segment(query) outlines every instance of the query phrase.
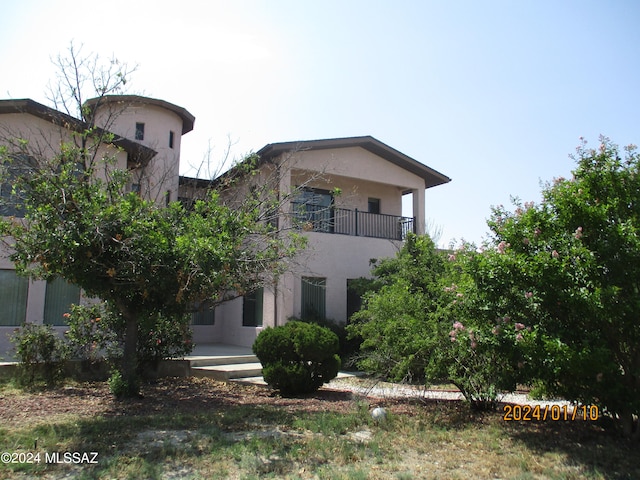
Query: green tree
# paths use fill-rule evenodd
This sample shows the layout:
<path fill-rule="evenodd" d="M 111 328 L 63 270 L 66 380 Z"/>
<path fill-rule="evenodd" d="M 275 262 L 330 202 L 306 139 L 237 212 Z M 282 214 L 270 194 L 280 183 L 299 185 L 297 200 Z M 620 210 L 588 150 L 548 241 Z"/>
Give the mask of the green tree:
<path fill-rule="evenodd" d="M 625 433 L 640 435 L 637 420 L 640 409 L 640 201 L 640 159 L 635 146 L 626 147 L 623 159 L 618 147 L 605 137 L 601 137 L 598 149 L 588 149 L 584 140 L 574 157 L 578 164 L 571 179 L 559 178 L 544 187 L 541 204 L 515 202 L 515 212 L 509 212 L 501 207 L 495 208 L 489 224 L 493 234 L 490 247 L 495 253 L 470 269 L 479 289 L 486 293 L 487 308 L 495 313 L 499 304 L 506 314 L 524 316 L 532 330 L 528 362 L 531 375 L 547 393 L 585 404 L 596 404 L 619 420 Z"/>
<path fill-rule="evenodd" d="M 181 318 L 197 304 L 213 305 L 269 282 L 282 271 L 285 262 L 302 245 L 299 237 L 280 231 L 273 219 L 286 194 L 275 190 L 278 179 L 267 182 L 262 179 L 259 188 L 245 189 L 243 195 L 234 199 L 233 207 L 224 201 L 220 191 L 253 178 L 256 164 L 255 155 L 244 161 L 220 182 L 211 184 L 206 194 L 188 209 L 178 201 L 165 206 L 126 190 L 131 171 L 117 168 L 112 152 L 117 150 L 116 137 L 95 124 L 94 110 L 86 107 L 81 92 L 86 81 L 97 88 L 98 102 L 102 95 L 121 93 L 130 72 L 115 60 L 100 68 L 98 58 L 82 59 L 72 45 L 69 60 L 59 60 L 62 70 L 61 90 L 56 90 L 56 107 L 72 112 L 67 102 L 76 102 L 78 119 L 64 115 L 55 121 L 63 131 L 61 144 L 42 149 L 43 138 L 14 137 L 5 131 L 0 154 L 3 175 L 10 175 L 23 218 L 4 218 L 0 223 L 0 234 L 6 237 L 18 272 L 37 278 L 61 277 L 81 287 L 88 295 L 102 298 L 122 319 L 120 336 L 125 346 L 119 372 L 127 387 L 120 392 L 125 396 L 138 395 L 137 370 L 138 331 L 141 324 L 153 326 L 155 322 Z M 14 168 L 25 158 L 29 159 L 28 168 Z"/>
<path fill-rule="evenodd" d="M 383 260 L 373 270 L 372 290 L 365 296 L 365 307 L 353 317 L 350 331 L 363 337 L 359 367 L 388 379 L 418 384 L 454 383 L 474 408 L 493 408 L 500 392 L 514 389 L 520 374 L 518 348 L 519 339 L 515 324 L 501 326 L 499 330 L 494 330 L 494 323 L 486 311 L 483 297 L 465 268 L 472 259 L 472 248 L 451 252 L 438 251 L 429 237 L 410 235 L 396 258 Z"/>

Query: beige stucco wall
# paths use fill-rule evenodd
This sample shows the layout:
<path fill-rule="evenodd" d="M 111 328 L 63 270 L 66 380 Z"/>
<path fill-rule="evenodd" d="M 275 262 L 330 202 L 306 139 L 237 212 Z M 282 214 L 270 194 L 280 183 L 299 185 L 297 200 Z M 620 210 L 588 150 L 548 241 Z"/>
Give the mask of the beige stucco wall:
<path fill-rule="evenodd" d="M 96 123 L 112 132 L 153 149 L 158 152 L 147 168 L 141 169 L 132 172 L 134 177 L 133 182 L 141 184 L 145 196 L 157 201 L 164 201 L 164 195 L 169 192 L 171 202 L 177 200 L 178 196 L 179 169 L 181 140 L 183 125 L 181 117 L 172 111 L 155 105 L 140 103 L 129 103 L 125 105 L 105 103 L 96 114 Z M 136 123 L 145 123 L 144 140 L 135 140 L 135 133 Z M 173 149 L 169 145 L 169 132 L 173 132 Z"/>
<path fill-rule="evenodd" d="M 164 192 L 168 190 L 172 192 L 171 200 L 177 200 L 179 157 L 182 127 L 182 121 L 178 115 L 153 106 L 150 110 L 134 120 L 132 115 L 127 115 L 120 119 L 123 126 L 132 119 L 134 131 L 136 120 L 145 123 L 145 138 L 150 143 L 157 144 L 154 149 L 163 155 L 144 172 L 151 180 L 151 194 L 164 201 Z M 37 158 L 50 158 L 58 152 L 61 144 L 72 140 L 72 135 L 70 131 L 28 113 L 0 114 L 0 143 L 3 138 L 20 138 L 29 140 L 28 150 Z M 44 318 L 46 281 L 30 281 L 28 289 L 25 321 L 42 325 Z M 127 153 L 112 146 L 102 145 L 98 152 L 98 158 L 116 158 L 115 164 L 108 168 L 126 169 L 127 165 Z M 0 326 L 0 358 L 10 359 L 12 347 L 9 339 L 16 327 Z M 9 259 L 10 251 L 0 242 L 0 269 L 14 270 L 14 265 Z M 169 149 L 169 129 L 174 131 L 174 149 Z M 97 174 L 104 178 L 104 170 L 102 166 L 97 169 Z M 62 334 L 66 327 L 53 327 Z M 160 136 L 165 139 L 164 147 L 160 147 Z"/>

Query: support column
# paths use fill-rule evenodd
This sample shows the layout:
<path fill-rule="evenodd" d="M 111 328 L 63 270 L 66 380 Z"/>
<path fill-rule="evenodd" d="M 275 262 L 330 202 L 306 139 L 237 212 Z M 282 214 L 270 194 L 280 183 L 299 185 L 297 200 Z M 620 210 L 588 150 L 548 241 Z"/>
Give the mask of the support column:
<path fill-rule="evenodd" d="M 415 232 L 419 235 L 425 234 L 425 224 L 426 220 L 425 203 L 425 191 L 424 187 L 419 189 L 412 189 L 413 205 L 413 214 L 416 220 Z"/>

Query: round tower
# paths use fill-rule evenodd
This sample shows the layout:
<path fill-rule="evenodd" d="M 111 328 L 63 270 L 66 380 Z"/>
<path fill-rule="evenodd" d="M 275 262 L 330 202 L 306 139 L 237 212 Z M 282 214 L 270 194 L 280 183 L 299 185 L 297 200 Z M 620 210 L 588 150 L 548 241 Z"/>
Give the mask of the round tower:
<path fill-rule="evenodd" d="M 160 202 L 167 202 L 177 200 L 179 181 L 179 172 L 181 137 L 193 129 L 195 117 L 184 108 L 162 100 L 134 95 L 111 95 L 88 100 L 84 105 L 89 107 L 94 118 L 94 124 L 110 132 L 151 149 L 157 153 L 150 159 L 129 159 L 128 166 L 132 172 L 131 190 L 140 192 L 144 197 Z"/>

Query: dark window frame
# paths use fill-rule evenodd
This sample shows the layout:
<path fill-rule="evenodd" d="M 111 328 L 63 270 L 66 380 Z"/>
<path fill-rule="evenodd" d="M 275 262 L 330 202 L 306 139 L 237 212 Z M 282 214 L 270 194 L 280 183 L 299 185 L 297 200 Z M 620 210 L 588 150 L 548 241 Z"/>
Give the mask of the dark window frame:
<path fill-rule="evenodd" d="M 251 292 L 249 292 L 243 296 L 243 303 L 242 326 L 245 327 L 263 327 L 264 303 L 264 289 L 261 287 Z"/>
<path fill-rule="evenodd" d="M 141 122 L 136 122 L 135 127 L 135 140 L 144 140 L 145 130 L 145 123 Z"/>

